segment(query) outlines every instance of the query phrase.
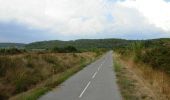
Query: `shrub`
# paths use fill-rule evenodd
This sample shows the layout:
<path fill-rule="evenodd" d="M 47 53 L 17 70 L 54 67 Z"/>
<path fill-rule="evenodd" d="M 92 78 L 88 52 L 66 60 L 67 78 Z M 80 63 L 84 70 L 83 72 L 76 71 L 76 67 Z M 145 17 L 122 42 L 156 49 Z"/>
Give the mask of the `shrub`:
<path fill-rule="evenodd" d="M 124 56 L 132 57 L 135 62 L 141 62 L 149 65 L 153 68 L 156 69 L 163 70 L 168 73 L 170 73 L 170 46 L 164 44 L 167 44 L 167 42 L 160 41 L 154 42 L 156 41 L 147 41 L 143 42 L 141 41 L 137 41 L 139 42 L 135 42 L 131 44 L 127 47 L 121 48 L 117 48 L 116 51 L 117 52 Z"/>
<path fill-rule="evenodd" d="M 5 49 L 0 49 L 0 55 L 6 55 L 19 54 L 27 51 L 23 49 L 11 48 L 3 48 Z"/>
<path fill-rule="evenodd" d="M 61 48 L 55 47 L 51 50 L 54 52 L 63 53 L 75 53 L 80 51 L 78 50 L 76 50 L 78 49 L 73 46 L 69 46 Z"/>
<path fill-rule="evenodd" d="M 169 73 L 170 73 L 170 48 L 168 47 L 156 47 L 158 48 L 154 48 L 144 51 L 146 52 L 142 55 L 141 56 L 142 60 L 141 58 L 142 62 L 143 62 L 150 65 L 154 68 L 157 69 L 161 69 Z"/>
<path fill-rule="evenodd" d="M 73 46 L 68 46 L 64 48 L 64 51 L 69 53 L 70 52 L 78 52 L 78 50 Z"/>

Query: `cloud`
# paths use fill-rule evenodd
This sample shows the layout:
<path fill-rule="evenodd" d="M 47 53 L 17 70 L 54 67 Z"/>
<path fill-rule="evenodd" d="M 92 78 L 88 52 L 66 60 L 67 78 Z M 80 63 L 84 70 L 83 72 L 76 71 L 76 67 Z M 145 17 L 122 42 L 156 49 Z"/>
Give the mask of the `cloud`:
<path fill-rule="evenodd" d="M 150 36 L 149 34 L 159 33 L 163 34 L 170 31 L 170 13 L 168 12 L 170 9 L 169 2 L 162 0 L 11 0 L 0 0 L 0 22 L 9 22 L 14 21 L 18 23 L 16 24 L 21 24 L 26 26 L 30 29 L 34 29 L 45 30 L 49 32 L 48 34 L 59 36 L 67 37 L 71 36 L 71 37 L 75 36 L 76 37 L 83 38 L 84 36 L 88 37 L 93 36 L 91 37 L 108 36 L 130 36 L 135 33 L 141 33 L 144 35 Z"/>
<path fill-rule="evenodd" d="M 1 0 L 0 3 L 0 17 L 1 21 L 17 20 L 20 23 L 24 23 L 29 25 L 32 27 L 41 28 L 45 28 L 54 32 L 60 33 L 63 34 L 71 34 L 96 33 L 102 31 L 105 21 L 104 14 L 106 10 L 105 6 L 105 2 L 102 0 L 92 0 L 87 2 L 87 0 L 71 0 L 73 1 L 67 0 L 17 0 L 12 0 L 14 1 L 8 0 Z"/>
<path fill-rule="evenodd" d="M 162 29 L 167 32 L 169 32 L 170 30 L 170 12 L 169 14 L 170 7 L 170 3 L 164 0 L 127 0 L 124 2 L 120 2 L 121 5 L 131 8 L 135 8 L 136 9 L 142 14 L 143 14 L 143 16 L 147 19 L 149 23 L 153 24 L 158 27 Z"/>
<path fill-rule="evenodd" d="M 4 23 L 0 23 L 0 42 L 24 42 L 26 43 L 31 42 L 37 40 L 35 41 L 44 40 L 47 38 L 49 39 L 51 38 L 48 34 L 47 35 L 45 31 L 39 30 L 28 28 L 27 27 L 27 26 L 19 24 L 17 24 L 14 22 L 8 22 Z M 51 36 L 54 37 L 56 36 Z"/>
<path fill-rule="evenodd" d="M 148 22 L 147 18 L 142 15 L 137 9 L 130 8 L 124 7 L 126 6 L 116 5 L 115 7 L 114 5 L 112 9 L 115 9 L 111 12 L 112 14 L 113 17 L 114 15 L 114 19 L 110 26 L 110 29 L 107 30 L 114 32 L 112 33 L 125 33 L 125 34 L 133 33 L 137 32 L 136 33 L 144 32 L 142 33 L 151 32 L 160 32 L 160 33 L 164 32 L 164 30 L 151 23 Z"/>

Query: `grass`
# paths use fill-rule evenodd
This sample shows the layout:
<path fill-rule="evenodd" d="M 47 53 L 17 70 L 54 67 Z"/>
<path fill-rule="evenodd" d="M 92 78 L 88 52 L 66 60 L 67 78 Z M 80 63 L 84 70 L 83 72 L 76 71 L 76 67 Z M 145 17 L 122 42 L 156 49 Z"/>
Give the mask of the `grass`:
<path fill-rule="evenodd" d="M 31 91 L 29 94 L 26 93 L 14 98 L 11 99 L 15 100 L 37 100 L 39 97 L 40 96 L 44 94 L 51 89 L 44 87 L 40 87 L 42 88 L 36 88 L 36 89 Z"/>
<path fill-rule="evenodd" d="M 117 79 L 117 82 L 120 88 L 120 90 L 124 100 L 138 100 L 138 98 L 135 94 L 134 96 L 136 90 L 135 89 L 134 85 L 134 81 L 133 79 L 128 77 L 127 75 L 127 71 L 126 70 L 122 65 L 119 60 L 117 56 L 114 54 L 114 59 L 115 57 L 114 62 L 114 67 L 118 81 Z"/>
<path fill-rule="evenodd" d="M 123 60 L 126 65 L 131 66 L 131 68 L 130 68 L 135 74 L 142 82 L 140 82 L 146 85 L 144 86 L 148 88 L 150 92 L 147 93 L 150 95 L 152 95 L 152 98 L 155 98 L 159 100 L 169 100 L 170 98 L 170 44 L 170 40 L 168 39 L 159 39 L 161 40 L 144 41 L 146 42 L 139 41 L 128 46 L 123 48 L 119 48 L 116 50 L 115 50 L 119 55 L 120 53 L 120 59 Z"/>
<path fill-rule="evenodd" d="M 155 68 L 149 67 L 150 66 L 142 63 L 135 63 L 134 61 L 134 65 L 133 67 L 136 72 L 144 81 L 144 83 L 148 85 L 148 87 L 150 87 L 153 92 L 154 93 L 156 98 L 159 98 L 159 100 L 169 100 L 170 98 L 170 78 L 168 74 L 163 71 L 154 69 Z"/>
<path fill-rule="evenodd" d="M 64 81 L 65 80 L 70 76 L 72 75 L 83 68 L 83 67 L 96 58 L 96 53 L 92 52 L 85 52 L 83 53 L 41 53 L 43 54 L 35 53 L 27 53 L 14 55 L 10 55 L 0 56 L 0 98 L 1 100 L 5 100 L 9 98 L 16 100 L 34 100 L 44 93 L 48 91 Z"/>
<path fill-rule="evenodd" d="M 133 61 L 141 63 L 144 63 L 150 66 L 147 67 L 151 67 L 155 69 L 163 71 L 169 74 L 170 74 L 170 46 L 169 44 L 170 42 L 165 41 L 160 43 L 158 42 L 157 44 L 157 42 L 153 44 L 152 42 L 142 42 L 138 41 L 138 42 L 133 43 L 129 45 L 125 48 L 119 48 L 115 50 L 115 51 L 124 56 L 127 57 L 133 58 Z"/>
<path fill-rule="evenodd" d="M 46 80 L 45 83 L 37 88 L 34 89 L 21 94 L 10 99 L 11 100 L 36 100 L 41 96 L 55 87 L 63 82 L 71 76 L 77 72 L 82 69 L 88 64 L 93 61 L 89 61 L 87 62 L 81 61 L 83 62 L 79 65 L 64 72 L 60 74 L 56 75 L 55 74 L 52 78 L 51 76 L 51 79 Z"/>
<path fill-rule="evenodd" d="M 121 71 L 121 67 L 120 63 L 116 60 L 114 60 L 114 68 L 117 73 Z"/>
<path fill-rule="evenodd" d="M 133 61 L 133 58 L 128 57 L 117 54 L 117 55 L 113 57 L 116 57 L 118 64 L 115 63 L 115 66 L 121 66 L 119 71 L 117 71 L 118 84 L 119 84 L 122 94 L 125 100 L 169 100 L 170 98 L 170 78 L 168 74 L 163 71 L 155 69 L 146 64 Z M 117 56 L 118 55 L 120 56 Z"/>

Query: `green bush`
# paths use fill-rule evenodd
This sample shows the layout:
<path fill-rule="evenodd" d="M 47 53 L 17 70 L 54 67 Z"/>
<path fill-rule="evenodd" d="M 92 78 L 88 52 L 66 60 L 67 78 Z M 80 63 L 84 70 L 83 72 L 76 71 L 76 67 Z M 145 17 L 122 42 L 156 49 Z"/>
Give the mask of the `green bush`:
<path fill-rule="evenodd" d="M 73 46 L 68 46 L 61 48 L 55 47 L 51 50 L 54 52 L 63 53 L 73 53 L 80 52 L 78 49 Z"/>
<path fill-rule="evenodd" d="M 78 50 L 73 46 L 68 46 L 64 48 L 64 51 L 69 53 L 70 52 L 78 52 Z"/>
<path fill-rule="evenodd" d="M 5 49 L 0 49 L 0 55 L 6 55 L 19 54 L 27 51 L 23 49 L 11 48 L 3 48 Z"/>
<path fill-rule="evenodd" d="M 146 64 L 149 65 L 155 69 L 163 70 L 164 71 L 168 73 L 170 73 L 170 49 L 169 42 L 161 40 L 151 40 L 153 41 L 149 40 L 151 41 L 141 41 L 135 42 L 126 47 L 117 48 L 115 51 L 124 56 L 133 58 L 134 61 L 137 62 L 141 62 Z"/>
<path fill-rule="evenodd" d="M 156 47 L 158 48 L 154 48 L 144 51 L 146 52 L 142 55 L 141 56 L 142 60 L 141 58 L 142 62 L 143 62 L 150 65 L 154 68 L 156 69 L 160 69 L 165 71 L 169 73 L 170 73 L 170 48 L 168 47 Z"/>

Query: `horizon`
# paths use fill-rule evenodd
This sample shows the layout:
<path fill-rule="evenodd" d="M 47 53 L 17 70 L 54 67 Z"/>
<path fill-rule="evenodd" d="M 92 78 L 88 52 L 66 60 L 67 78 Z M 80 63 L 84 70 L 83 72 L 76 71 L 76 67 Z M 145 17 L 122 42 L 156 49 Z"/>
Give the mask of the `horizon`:
<path fill-rule="evenodd" d="M 169 14 L 170 6 L 170 0 L 93 0 L 89 1 L 83 0 L 71 0 L 73 1 L 65 0 L 36 0 L 14 0 L 11 3 L 11 0 L 0 0 L 0 43 L 9 43 L 7 42 L 16 43 L 30 43 L 38 41 L 43 41 L 58 40 L 65 41 L 81 39 L 91 39 L 114 38 L 118 38 L 130 40 L 141 40 L 161 38 L 170 38 L 170 12 Z"/>
<path fill-rule="evenodd" d="M 71 40 L 47 40 L 37 41 L 33 41 L 28 43 L 20 42 L 0 42 L 1 43 L 14 43 L 18 44 L 16 43 L 21 44 L 27 44 L 39 42 L 43 42 L 54 41 L 60 41 L 67 42 L 71 41 L 84 40 L 98 40 L 102 39 L 100 40 L 114 39 L 118 39 L 130 41 L 132 40 L 136 41 L 135 40 L 139 41 L 142 40 L 140 41 L 145 40 L 149 40 L 162 39 L 170 39 L 170 38 L 166 38 L 162 37 L 163 38 L 157 38 L 143 39 L 130 39 L 116 38 L 86 38 Z"/>

